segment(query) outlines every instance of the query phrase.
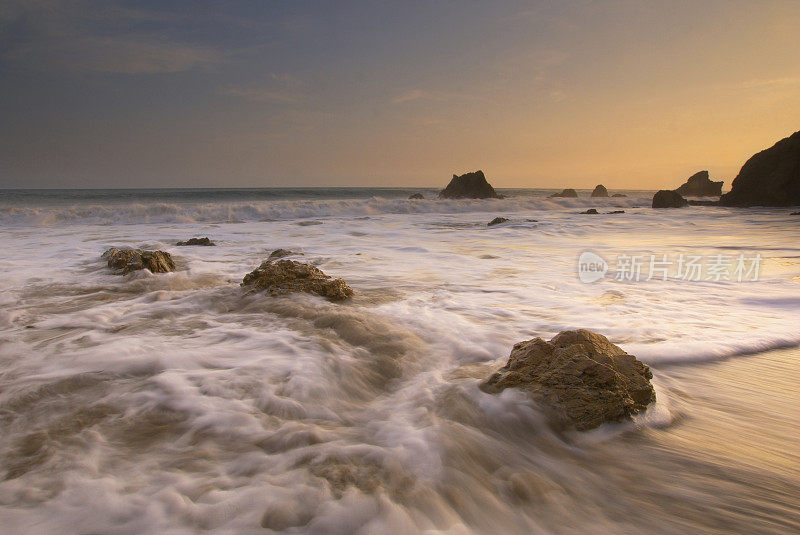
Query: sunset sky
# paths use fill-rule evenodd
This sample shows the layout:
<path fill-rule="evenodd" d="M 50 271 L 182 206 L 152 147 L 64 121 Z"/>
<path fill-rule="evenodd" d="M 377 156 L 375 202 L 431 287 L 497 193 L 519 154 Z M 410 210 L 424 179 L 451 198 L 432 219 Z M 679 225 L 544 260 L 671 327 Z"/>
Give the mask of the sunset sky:
<path fill-rule="evenodd" d="M 713 179 L 724 179 L 726 188 L 747 157 L 800 129 L 800 2 L 611 2 L 223 2 L 1 1 L 0 14 L 0 187 L 444 186 L 451 175 L 482 168 L 497 187 L 591 187 L 600 182 L 613 189 L 675 187 L 696 171 L 709 168 Z"/>

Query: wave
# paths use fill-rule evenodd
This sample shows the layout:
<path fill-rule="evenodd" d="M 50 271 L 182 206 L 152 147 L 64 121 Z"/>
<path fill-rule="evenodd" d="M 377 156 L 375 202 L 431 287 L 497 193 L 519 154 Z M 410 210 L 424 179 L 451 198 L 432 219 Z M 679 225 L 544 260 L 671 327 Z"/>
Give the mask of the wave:
<path fill-rule="evenodd" d="M 598 198 L 553 199 L 545 197 L 530 197 L 478 200 L 414 200 L 374 197 L 367 199 L 344 199 L 198 203 L 168 202 L 145 203 L 141 202 L 106 204 L 79 204 L 52 206 L 0 206 L 0 224 L 14 226 L 53 226 L 67 224 L 136 224 L 159 223 L 226 223 L 321 218 L 377 216 L 383 214 L 452 214 L 476 212 L 498 213 L 566 210 L 591 207 L 604 208 L 629 208 L 649 206 L 650 198 L 642 197 L 597 199 Z"/>

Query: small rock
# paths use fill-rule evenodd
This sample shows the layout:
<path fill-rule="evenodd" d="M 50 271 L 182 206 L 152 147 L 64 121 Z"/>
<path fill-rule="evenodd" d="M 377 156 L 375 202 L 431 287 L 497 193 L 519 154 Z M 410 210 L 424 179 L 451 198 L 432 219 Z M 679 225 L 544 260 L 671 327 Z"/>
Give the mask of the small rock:
<path fill-rule="evenodd" d="M 675 191 L 671 190 L 660 190 L 653 196 L 652 208 L 679 208 L 688 206 L 688 202 L 679 194 Z"/>
<path fill-rule="evenodd" d="M 624 194 L 622 194 L 616 193 L 618 194 L 613 194 L 612 197 L 619 198 L 624 198 L 628 196 Z"/>
<path fill-rule="evenodd" d="M 303 253 L 291 251 L 286 249 L 279 248 L 271 252 L 268 258 L 269 262 L 275 260 L 285 257 L 295 255 L 303 255 Z"/>
<path fill-rule="evenodd" d="M 592 208 L 593 209 L 589 209 L 583 212 L 580 213 L 582 214 L 586 214 L 595 215 L 599 213 L 596 209 Z"/>
<path fill-rule="evenodd" d="M 789 215 L 795 216 L 800 215 L 800 211 L 796 212 L 794 212 Z"/>
<path fill-rule="evenodd" d="M 420 193 L 413 193 L 407 198 L 410 200 L 420 200 L 424 199 L 424 195 Z"/>
<path fill-rule="evenodd" d="M 607 213 L 609 214 L 623 214 L 626 212 L 623 210 L 614 210 L 616 211 L 611 211 Z"/>
<path fill-rule="evenodd" d="M 509 219 L 501 217 L 496 217 L 486 225 L 488 226 L 492 226 L 504 223 L 509 221 Z"/>
<path fill-rule="evenodd" d="M 578 196 L 577 192 L 573 189 L 565 189 L 561 192 L 550 195 L 551 198 L 577 198 Z"/>
<path fill-rule="evenodd" d="M 335 301 L 347 299 L 353 295 L 353 290 L 341 279 L 330 277 L 317 268 L 311 265 L 290 260 L 282 260 L 276 261 L 266 260 L 256 269 L 243 277 L 242 286 L 251 286 L 254 291 L 267 291 L 273 295 L 278 295 L 293 292 L 315 293 Z"/>
<path fill-rule="evenodd" d="M 193 237 L 185 241 L 181 241 L 177 242 L 176 246 L 214 246 L 217 245 L 208 238 L 209 237 L 204 237 L 200 238 Z"/>
<path fill-rule="evenodd" d="M 591 194 L 591 197 L 609 197 L 608 191 L 606 187 L 604 185 L 600 184 L 601 185 L 597 185 Z"/>
<path fill-rule="evenodd" d="M 154 273 L 163 273 L 175 271 L 176 266 L 169 253 L 160 250 L 152 251 L 148 251 L 137 249 L 126 249 L 110 248 L 102 254 L 102 258 L 105 258 L 109 267 L 118 271 L 122 274 L 126 274 L 132 271 L 146 269 Z"/>
<path fill-rule="evenodd" d="M 561 332 L 550 341 L 537 338 L 515 344 L 507 363 L 480 385 L 482 390 L 491 394 L 498 393 L 506 388 L 517 388 L 529 392 L 555 424 L 580 430 L 589 430 L 607 422 L 629 420 L 632 415 L 645 410 L 648 405 L 655 401 L 655 392 L 651 383 L 652 375 L 649 367 L 613 344 L 602 335 L 581 329 Z"/>

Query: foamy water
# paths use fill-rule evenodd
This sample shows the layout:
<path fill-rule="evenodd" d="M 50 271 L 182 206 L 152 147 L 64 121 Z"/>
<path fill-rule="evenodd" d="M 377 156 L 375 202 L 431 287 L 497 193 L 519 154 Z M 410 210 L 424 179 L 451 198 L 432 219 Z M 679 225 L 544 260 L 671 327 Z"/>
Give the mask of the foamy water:
<path fill-rule="evenodd" d="M 0 205 L 0 274 L 0 452 L 0 532 L 149 533 L 262 533 L 267 530 L 320 533 L 635 532 L 641 525 L 619 512 L 643 500 L 634 478 L 665 475 L 642 465 L 625 479 L 625 458 L 606 459 L 609 469 L 596 469 L 591 459 L 609 455 L 605 448 L 656 429 L 669 429 L 692 412 L 677 371 L 702 363 L 799 344 L 800 266 L 798 219 L 783 210 L 692 207 L 680 210 L 651 210 L 646 193 L 608 199 L 547 199 L 542 192 L 509 192 L 508 199 L 480 201 L 409 201 L 405 190 L 259 198 L 162 196 L 6 197 Z M 659 400 L 634 426 L 610 426 L 581 437 L 554 435 L 527 397 L 509 390 L 496 397 L 481 392 L 476 384 L 506 360 L 514 342 L 583 327 L 602 333 L 653 367 Z M 758 281 L 617 280 L 614 268 L 600 281 L 585 285 L 577 276 L 578 256 L 589 250 L 611 262 L 620 255 L 762 256 Z M 342 277 L 357 291 L 353 301 L 337 305 L 307 294 L 274 298 L 243 293 L 240 279 L 277 248 L 291 249 L 332 276 Z M 110 245 L 169 250 L 180 267 L 176 273 L 113 275 L 99 257 Z M 653 499 L 697 501 L 711 507 L 720 492 L 677 484 L 655 487 Z M 217 247 L 174 247 L 175 241 L 209 235 Z M 681 532 L 655 511 L 650 530 Z M 486 227 L 496 215 L 511 219 L 505 225 Z M 689 524 L 695 532 L 706 529 L 700 516 Z M 606 506 L 609 491 L 618 494 L 612 507 Z M 595 206 L 601 215 L 578 213 Z"/>

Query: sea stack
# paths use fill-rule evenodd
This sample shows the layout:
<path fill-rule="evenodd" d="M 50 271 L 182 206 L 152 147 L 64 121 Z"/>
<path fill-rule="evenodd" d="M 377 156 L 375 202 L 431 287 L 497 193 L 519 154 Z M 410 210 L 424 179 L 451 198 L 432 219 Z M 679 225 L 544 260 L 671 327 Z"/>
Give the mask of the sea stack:
<path fill-rule="evenodd" d="M 449 184 L 439 194 L 439 198 L 448 199 L 473 199 L 500 198 L 492 186 L 488 183 L 482 170 L 472 172 L 458 176 L 454 174 Z"/>
<path fill-rule="evenodd" d="M 720 197 L 720 205 L 725 206 L 800 206 L 800 131 L 778 142 L 773 146 L 752 156 L 744 165 L 732 183 L 732 190 Z"/>
<path fill-rule="evenodd" d="M 556 193 L 549 196 L 552 198 L 577 198 L 578 196 L 576 190 L 569 188 L 563 189 L 560 193 Z"/>
<path fill-rule="evenodd" d="M 604 185 L 600 184 L 595 187 L 595 188 L 591 194 L 591 197 L 609 197 L 608 191 L 606 187 Z"/>
<path fill-rule="evenodd" d="M 683 196 L 720 196 L 723 184 L 723 181 L 711 181 L 709 177 L 709 172 L 705 170 L 694 174 L 682 185 L 675 191 Z"/>
<path fill-rule="evenodd" d="M 654 196 L 652 202 L 652 208 L 679 208 L 687 206 L 689 204 L 680 194 L 673 190 L 659 190 Z"/>
<path fill-rule="evenodd" d="M 631 416 L 644 410 L 657 397 L 650 381 L 652 374 L 648 366 L 609 341 L 605 336 L 583 329 L 562 332 L 549 341 L 537 338 L 515 344 L 507 363 L 479 386 L 483 391 L 493 394 L 508 388 L 517 388 L 527 392 L 538 402 L 551 421 L 561 427 L 571 427 L 581 431 L 595 428 L 606 422 L 629 420 Z"/>

